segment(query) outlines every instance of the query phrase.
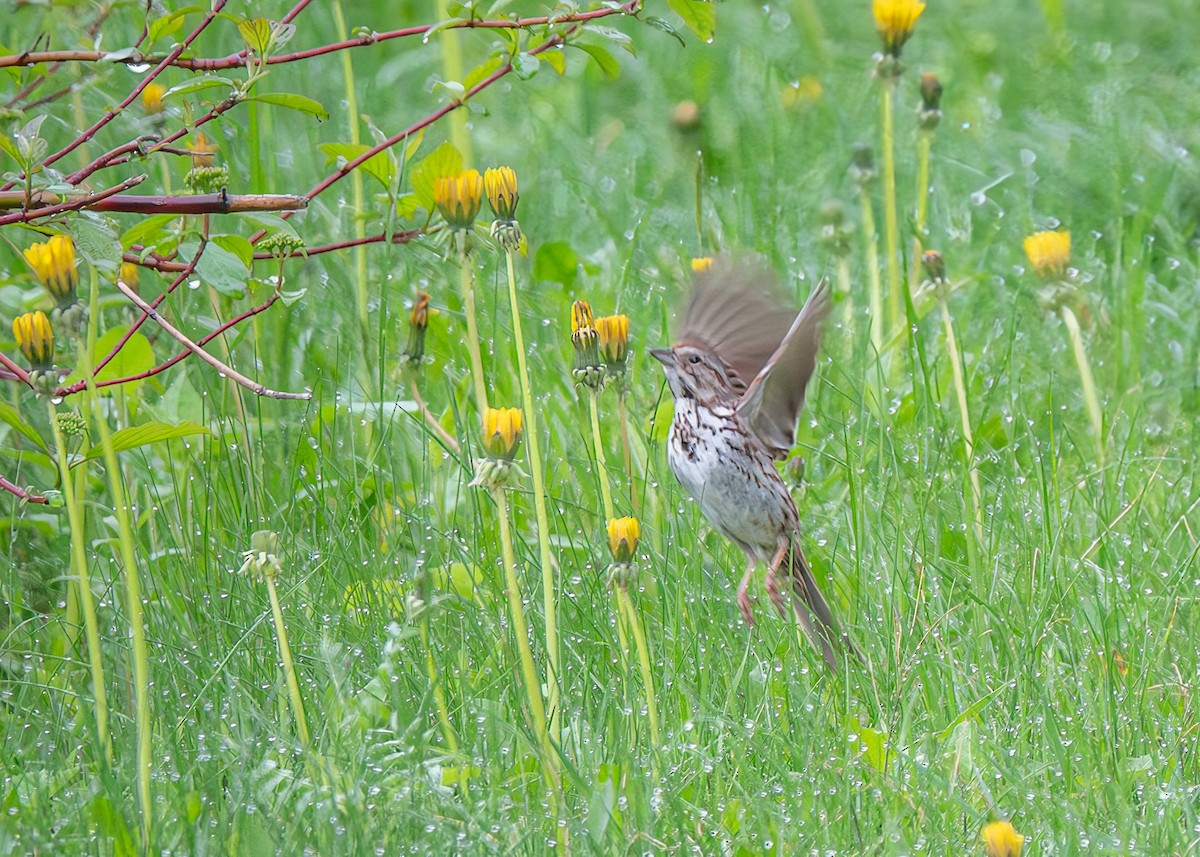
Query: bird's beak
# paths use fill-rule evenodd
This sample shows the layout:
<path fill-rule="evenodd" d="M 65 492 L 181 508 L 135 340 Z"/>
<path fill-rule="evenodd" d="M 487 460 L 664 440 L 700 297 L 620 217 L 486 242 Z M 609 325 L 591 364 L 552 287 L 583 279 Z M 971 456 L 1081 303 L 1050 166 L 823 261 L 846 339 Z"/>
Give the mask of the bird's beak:
<path fill-rule="evenodd" d="M 662 348 L 658 349 L 650 349 L 649 354 L 656 359 L 665 365 L 670 365 L 673 361 L 673 354 L 671 349 L 667 348 Z"/>

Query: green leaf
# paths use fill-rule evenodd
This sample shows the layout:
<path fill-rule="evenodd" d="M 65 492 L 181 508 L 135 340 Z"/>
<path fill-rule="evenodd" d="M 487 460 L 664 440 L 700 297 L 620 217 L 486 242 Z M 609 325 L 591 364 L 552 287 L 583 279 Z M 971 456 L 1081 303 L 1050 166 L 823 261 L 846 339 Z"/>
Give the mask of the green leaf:
<path fill-rule="evenodd" d="M 716 7 L 714 3 L 703 0 L 668 0 L 668 5 L 673 10 L 701 41 L 711 43 L 715 36 L 716 18 Z"/>
<path fill-rule="evenodd" d="M 237 26 L 242 39 L 250 51 L 260 54 L 264 53 L 270 41 L 271 33 L 271 23 L 265 18 L 255 18 L 241 20 Z"/>
<path fill-rule="evenodd" d="M 68 221 L 70 230 L 77 252 L 88 262 L 102 270 L 114 273 L 118 270 L 122 259 L 122 247 L 114 228 L 114 221 L 93 212 L 82 212 L 80 216 Z"/>
<path fill-rule="evenodd" d="M 463 170 L 463 159 L 461 153 L 451 144 L 447 142 L 439 146 L 412 167 L 410 180 L 412 188 L 420 205 L 428 211 L 432 211 L 434 207 L 434 187 L 437 179 L 446 176 L 456 175 Z"/>
<path fill-rule="evenodd" d="M 228 78 L 217 76 L 206 76 L 188 80 L 167 90 L 163 96 L 164 100 L 173 97 L 188 94 L 210 88 L 221 87 L 229 89 L 233 89 L 236 85 L 234 81 Z"/>
<path fill-rule="evenodd" d="M 168 225 L 178 222 L 179 218 L 175 215 L 157 215 L 139 219 L 134 225 L 121 235 L 121 246 L 127 250 L 135 244 L 153 248 L 166 234 L 165 230 Z"/>
<path fill-rule="evenodd" d="M 385 152 L 379 152 L 366 160 L 360 168 L 380 182 L 386 189 L 391 187 L 393 176 L 393 170 L 391 160 Z M 338 143 L 325 143 L 318 147 L 327 157 L 327 163 L 339 162 L 345 163 L 353 160 L 371 148 L 363 143 L 358 145 Z"/>
<path fill-rule="evenodd" d="M 19 410 L 8 403 L 0 402 L 0 421 L 5 422 L 40 449 L 49 454 L 49 448 L 35 429 L 23 420 Z"/>
<path fill-rule="evenodd" d="M 248 239 L 239 235 L 222 234 L 211 236 L 210 241 L 234 254 L 249 270 L 253 262 L 254 248 Z"/>
<path fill-rule="evenodd" d="M 540 64 L 536 56 L 522 52 L 512 59 L 514 73 L 521 79 L 528 79 L 533 77 L 539 69 Z"/>
<path fill-rule="evenodd" d="M 257 228 L 265 230 L 269 233 L 282 233 L 298 239 L 300 236 L 291 223 L 277 214 L 269 212 L 243 212 L 238 214 L 239 219 L 252 224 Z"/>
<path fill-rule="evenodd" d="M 196 272 L 202 279 L 222 294 L 239 298 L 243 293 L 250 273 L 248 268 L 237 255 L 214 243 L 208 243 L 197 265 Z M 193 258 L 197 247 L 190 241 L 180 247 L 184 258 Z"/>
<path fill-rule="evenodd" d="M 121 350 L 97 375 L 98 382 L 144 373 L 154 367 L 156 363 L 151 346 L 147 338 L 140 333 L 134 333 Z M 92 353 L 92 365 L 97 365 L 116 345 L 126 332 L 123 326 L 115 326 L 108 331 L 96 343 Z M 133 390 L 142 384 L 142 379 L 120 386 L 125 390 Z M 111 392 L 113 387 L 102 389 L 102 392 Z M 74 380 L 78 370 L 68 380 Z"/>
<path fill-rule="evenodd" d="M 158 39 L 180 30 L 185 17 L 188 14 L 205 11 L 201 6 L 187 6 L 174 11 L 167 15 L 154 19 L 150 24 L 148 29 L 147 44 L 152 46 Z"/>
<path fill-rule="evenodd" d="M 574 249 L 567 242 L 547 242 L 538 248 L 534 261 L 534 279 L 557 282 L 569 288 L 574 284 L 577 276 L 579 261 Z"/>
<path fill-rule="evenodd" d="M 491 57 L 486 61 L 473 69 L 469 72 L 462 82 L 462 85 L 468 90 L 486 78 L 502 65 L 505 59 L 499 55 Z"/>
<path fill-rule="evenodd" d="M 196 423 L 187 421 L 177 424 L 170 424 L 154 422 L 119 430 L 110 436 L 113 451 L 117 453 L 168 440 L 190 436 L 210 434 L 208 429 Z M 105 454 L 102 446 L 96 445 L 78 463 L 100 458 Z"/>
<path fill-rule="evenodd" d="M 563 52 L 559 50 L 551 50 L 540 53 L 537 58 L 551 67 L 557 74 L 562 75 L 565 73 L 566 63 L 565 56 Z"/>
<path fill-rule="evenodd" d="M 621 69 L 615 59 L 607 49 L 599 45 L 582 43 L 575 46 L 590 55 L 605 76 L 610 79 L 618 78 Z"/>
<path fill-rule="evenodd" d="M 328 119 L 329 115 L 321 103 L 309 97 L 293 93 L 268 93 L 249 97 L 245 100 L 259 102 L 283 107 L 312 115 L 320 121 Z"/>

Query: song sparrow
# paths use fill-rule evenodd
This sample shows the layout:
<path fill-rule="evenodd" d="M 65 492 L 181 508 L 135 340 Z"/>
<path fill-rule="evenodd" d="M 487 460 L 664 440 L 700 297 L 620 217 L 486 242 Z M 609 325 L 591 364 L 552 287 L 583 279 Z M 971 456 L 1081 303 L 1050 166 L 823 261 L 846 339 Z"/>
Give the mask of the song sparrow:
<path fill-rule="evenodd" d="M 850 639 L 836 630 L 830 608 L 818 588 L 799 543 L 800 521 L 795 503 L 774 465 L 793 445 L 796 422 L 815 363 L 823 321 L 829 310 L 828 289 L 821 283 L 798 314 L 777 299 L 770 276 L 760 271 L 720 259 L 710 270 L 697 275 L 675 346 L 649 352 L 662 363 L 676 404 L 668 445 L 668 462 L 679 481 L 700 506 L 706 518 L 745 553 L 748 565 L 738 587 L 738 603 L 747 624 L 755 623 L 747 587 L 758 561 L 768 561 L 767 588 L 774 605 L 785 616 L 788 590 L 796 619 L 830 666 L 837 669 L 839 645 L 859 657 Z"/>

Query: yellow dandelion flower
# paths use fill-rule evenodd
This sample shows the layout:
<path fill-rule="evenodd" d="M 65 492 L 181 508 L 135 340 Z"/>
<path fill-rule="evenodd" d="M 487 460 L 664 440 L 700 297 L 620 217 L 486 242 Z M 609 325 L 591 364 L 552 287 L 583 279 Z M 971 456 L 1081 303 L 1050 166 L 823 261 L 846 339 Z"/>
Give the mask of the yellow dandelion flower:
<path fill-rule="evenodd" d="M 153 115 L 161 113 L 164 109 L 164 104 L 163 97 L 167 90 L 165 86 L 157 83 L 151 83 L 142 90 L 141 96 L 141 100 L 144 112 L 149 115 Z"/>
<path fill-rule="evenodd" d="M 691 259 L 691 268 L 694 273 L 702 273 L 711 270 L 713 263 L 712 257 L 697 257 Z"/>
<path fill-rule="evenodd" d="M 629 563 L 636 553 L 640 534 L 640 526 L 638 520 L 633 517 L 617 518 L 609 519 L 607 523 L 607 532 L 609 547 L 615 562 L 621 564 Z"/>
<path fill-rule="evenodd" d="M 627 352 L 629 333 L 629 319 L 625 314 L 595 318 L 595 326 L 598 336 L 599 351 L 606 364 L 610 367 L 616 369 L 623 369 L 627 358 Z"/>
<path fill-rule="evenodd" d="M 1047 230 L 1035 233 L 1025 238 L 1024 249 L 1031 265 L 1038 274 L 1044 277 L 1061 277 L 1065 272 L 1070 256 L 1070 232 L 1066 230 Z"/>
<path fill-rule="evenodd" d="M 520 444 L 522 428 L 523 412 L 517 408 L 489 408 L 485 410 L 483 417 L 483 433 L 482 441 L 484 449 L 490 459 L 512 460 L 515 456 Z"/>
<path fill-rule="evenodd" d="M 73 241 L 69 235 L 55 235 L 47 241 L 35 244 L 24 251 L 24 255 L 41 283 L 55 300 L 57 306 L 65 308 L 75 303 L 78 278 L 76 266 L 76 257 Z"/>
<path fill-rule="evenodd" d="M 983 827 L 981 835 L 984 840 L 988 857 L 1020 857 L 1023 849 L 1024 836 L 1018 834 L 1010 823 L 1001 821 L 994 821 Z"/>
<path fill-rule="evenodd" d="M 578 334 L 582 331 L 594 329 L 594 323 L 593 314 L 589 304 L 584 301 L 575 301 L 572 306 L 572 335 L 574 336 Z"/>
<path fill-rule="evenodd" d="M 478 170 L 468 170 L 453 176 L 438 177 L 435 182 L 435 202 L 440 212 L 451 228 L 464 230 L 472 227 L 481 207 L 484 181 Z"/>
<path fill-rule="evenodd" d="M 133 291 L 137 292 L 139 287 L 140 271 L 139 266 L 130 262 L 123 262 L 119 269 L 118 277 L 119 281 L 130 287 Z"/>
<path fill-rule="evenodd" d="M 489 168 L 484 175 L 484 187 L 489 205 L 498 220 L 510 221 L 515 218 L 515 212 L 519 199 L 517 178 L 514 170 L 506 165 L 496 168 Z"/>
<path fill-rule="evenodd" d="M 54 347 L 53 330 L 45 313 L 38 311 L 18 316 L 13 323 L 13 331 L 18 347 L 25 357 L 34 371 L 48 371 L 53 365 Z"/>
<path fill-rule="evenodd" d="M 884 52 L 889 56 L 898 57 L 903 46 L 910 37 L 917 22 L 925 8 L 925 3 L 914 0 L 873 0 L 873 12 L 878 31 L 883 42 Z"/>

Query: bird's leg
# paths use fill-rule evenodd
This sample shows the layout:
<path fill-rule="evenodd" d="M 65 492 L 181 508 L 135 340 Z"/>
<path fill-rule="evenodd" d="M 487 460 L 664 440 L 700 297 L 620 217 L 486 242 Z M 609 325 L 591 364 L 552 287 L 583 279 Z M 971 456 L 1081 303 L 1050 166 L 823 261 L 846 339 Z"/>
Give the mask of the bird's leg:
<path fill-rule="evenodd" d="M 790 548 L 790 540 L 782 540 L 778 549 L 771 561 L 767 571 L 766 585 L 770 598 L 782 617 L 786 618 L 785 596 L 780 587 L 780 579 L 779 574 L 782 563 L 787 558 L 787 554 Z"/>
<path fill-rule="evenodd" d="M 737 601 L 743 618 L 748 626 L 753 627 L 756 623 L 753 612 L 753 604 L 755 599 L 748 594 L 748 587 L 755 569 L 756 563 L 754 556 L 747 554 L 747 567 L 740 581 L 737 594 Z"/>

